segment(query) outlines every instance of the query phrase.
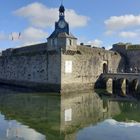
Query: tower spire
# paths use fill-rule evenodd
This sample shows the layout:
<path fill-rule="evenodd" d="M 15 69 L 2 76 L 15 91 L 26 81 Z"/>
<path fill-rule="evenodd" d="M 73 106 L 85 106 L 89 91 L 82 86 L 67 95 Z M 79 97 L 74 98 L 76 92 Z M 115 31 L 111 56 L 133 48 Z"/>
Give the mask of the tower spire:
<path fill-rule="evenodd" d="M 59 9 L 59 15 L 60 17 L 64 17 L 65 9 L 63 5 L 61 4 L 60 8 Z"/>

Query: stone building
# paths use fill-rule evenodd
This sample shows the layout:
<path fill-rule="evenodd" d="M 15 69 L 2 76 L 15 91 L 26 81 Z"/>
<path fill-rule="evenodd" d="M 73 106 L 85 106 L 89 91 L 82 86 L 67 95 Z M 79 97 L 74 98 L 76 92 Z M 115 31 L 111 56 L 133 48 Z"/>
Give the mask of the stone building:
<path fill-rule="evenodd" d="M 69 25 L 67 21 L 66 23 L 65 16 L 65 9 L 62 4 L 59 9 L 59 20 L 55 24 L 55 29 L 53 33 L 47 38 L 47 43 L 38 44 L 14 49 L 8 49 L 2 52 L 2 54 L 0 57 L 0 82 L 2 83 L 32 88 L 36 90 L 43 90 L 57 92 L 67 92 L 81 90 L 79 91 L 93 89 L 98 78 L 104 72 L 111 72 L 116 73 L 121 70 L 125 68 L 125 57 L 114 51 L 108 51 L 103 48 L 91 47 L 83 44 L 79 45 L 77 43 L 77 38 L 73 36 L 70 32 Z"/>

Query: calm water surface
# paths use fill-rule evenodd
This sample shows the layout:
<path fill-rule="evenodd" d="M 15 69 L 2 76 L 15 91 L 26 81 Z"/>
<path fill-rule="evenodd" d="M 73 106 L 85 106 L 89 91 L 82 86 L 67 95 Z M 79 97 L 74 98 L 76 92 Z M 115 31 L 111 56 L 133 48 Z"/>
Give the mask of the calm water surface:
<path fill-rule="evenodd" d="M 67 95 L 59 96 L 54 94 L 51 97 L 49 94 L 39 93 L 41 94 L 33 93 L 25 93 L 11 90 L 13 89 L 0 88 L 0 140 L 110 140 L 140 140 L 140 103 L 137 101 L 127 101 L 125 100 L 117 101 L 110 98 L 102 99 L 95 93 L 84 93 L 80 94 L 78 93 Z"/>

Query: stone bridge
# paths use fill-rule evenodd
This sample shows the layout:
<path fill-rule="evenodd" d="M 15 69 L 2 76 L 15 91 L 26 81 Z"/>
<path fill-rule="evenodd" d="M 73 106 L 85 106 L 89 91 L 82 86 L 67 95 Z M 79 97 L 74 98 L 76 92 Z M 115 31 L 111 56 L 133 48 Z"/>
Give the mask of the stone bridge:
<path fill-rule="evenodd" d="M 120 95 L 125 96 L 126 94 L 139 93 L 140 81 L 140 73 L 103 73 L 102 75 L 101 73 L 100 79 L 102 88 L 104 88 L 110 93 L 115 93 L 113 94 L 117 93 L 118 95 L 118 91 L 121 91 Z"/>

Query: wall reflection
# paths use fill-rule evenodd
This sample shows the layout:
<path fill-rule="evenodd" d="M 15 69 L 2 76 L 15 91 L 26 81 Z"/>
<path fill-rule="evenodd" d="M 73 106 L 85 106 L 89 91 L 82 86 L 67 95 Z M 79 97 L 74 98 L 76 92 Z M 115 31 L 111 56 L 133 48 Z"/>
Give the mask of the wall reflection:
<path fill-rule="evenodd" d="M 0 111 L 2 115 L 0 115 L 4 119 L 0 119 L 2 124 L 5 120 L 8 124 L 2 127 L 2 131 L 0 128 L 0 137 L 5 134 L 5 137 L 16 137 L 20 139 L 30 139 L 39 140 L 45 140 L 43 139 L 52 140 L 76 140 L 76 135 L 81 128 L 87 127 L 91 125 L 95 125 L 99 122 L 111 117 L 117 120 L 122 121 L 127 121 L 132 119 L 136 117 L 136 115 L 131 118 L 131 113 L 135 111 L 135 112 L 139 109 L 139 105 L 135 102 L 131 103 L 122 101 L 120 102 L 109 99 L 102 100 L 97 94 L 92 92 L 90 93 L 85 93 L 65 94 L 61 96 L 55 95 L 56 94 L 50 95 L 46 94 L 26 93 L 17 92 L 9 90 L 0 89 Z M 34 138 L 31 138 L 30 135 L 34 135 Z M 1 132 L 5 130 L 5 133 Z M 11 126 L 12 123 L 12 128 Z"/>

